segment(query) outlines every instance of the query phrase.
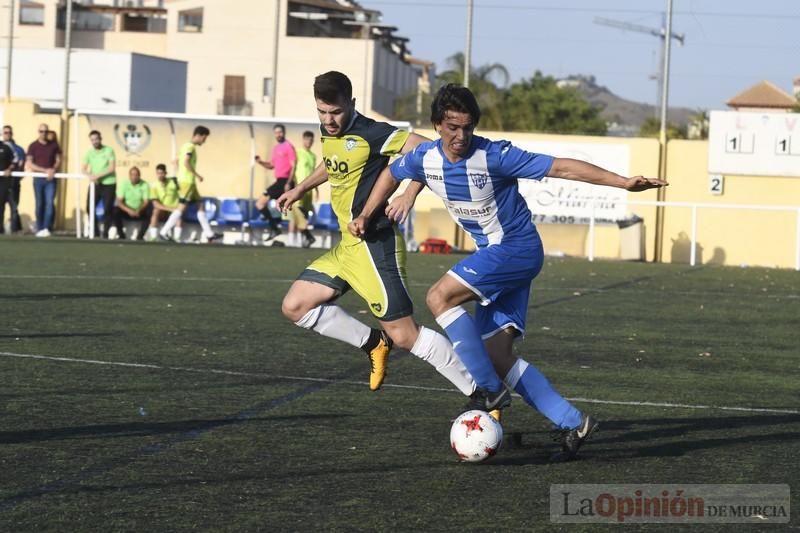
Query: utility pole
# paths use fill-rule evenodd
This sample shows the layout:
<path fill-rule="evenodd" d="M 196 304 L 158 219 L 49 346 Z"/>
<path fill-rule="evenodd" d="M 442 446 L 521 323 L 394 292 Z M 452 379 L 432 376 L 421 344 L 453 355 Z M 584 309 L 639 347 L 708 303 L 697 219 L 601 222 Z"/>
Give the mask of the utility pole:
<path fill-rule="evenodd" d="M 671 38 L 666 37 L 664 41 L 664 56 L 662 68 L 662 90 L 660 128 L 659 140 L 660 146 L 660 159 L 659 178 L 666 180 L 667 168 L 667 137 L 666 133 L 669 89 L 670 64 L 671 56 Z M 663 206 L 659 205 L 656 209 L 655 243 L 654 260 L 658 262 L 662 261 L 662 252 L 664 237 L 664 221 L 665 211 Z M 667 10 L 665 32 L 665 36 L 671 36 L 672 26 L 672 8 L 673 0 L 667 0 Z M 663 187 L 657 190 L 657 200 L 661 202 L 665 201 L 666 193 Z"/>
<path fill-rule="evenodd" d="M 280 19 L 281 3 L 284 0 L 275 0 L 275 33 L 273 47 L 273 63 L 271 102 L 271 116 L 274 117 L 276 113 L 277 79 L 278 75 L 279 48 L 280 40 L 281 17 Z"/>
<path fill-rule="evenodd" d="M 673 33 L 672 28 L 672 0 L 666 0 L 666 13 L 663 20 L 662 28 L 653 28 L 616 20 L 596 17 L 595 23 L 625 30 L 649 34 L 661 38 L 661 69 L 657 77 L 658 83 L 660 114 L 659 143 L 660 151 L 658 177 L 666 180 L 667 136 L 667 124 L 671 47 L 672 39 L 676 40 L 682 47 L 685 40 L 685 34 Z M 664 206 L 656 206 L 654 261 L 660 262 L 662 258 L 663 231 L 664 221 Z M 666 192 L 664 188 L 658 188 L 657 193 L 657 201 L 664 202 Z"/>
<path fill-rule="evenodd" d="M 14 24 L 15 0 L 10 0 L 9 19 L 8 35 L 7 54 L 6 90 L 5 101 L 8 104 L 11 100 L 11 91 L 12 69 L 13 43 Z"/>
<path fill-rule="evenodd" d="M 657 37 L 661 40 L 659 68 L 659 72 L 653 76 L 657 81 L 657 100 L 655 108 L 658 117 L 661 104 L 664 99 L 663 87 L 664 83 L 664 72 L 663 68 L 667 46 L 671 42 L 664 37 L 668 34 L 682 46 L 685 40 L 685 35 L 681 33 L 675 33 L 671 31 L 671 14 L 670 17 L 670 30 L 666 29 L 667 22 L 665 13 L 661 28 L 653 28 L 637 24 L 611 19 L 600 17 L 595 17 L 594 22 L 599 25 L 603 25 L 629 31 L 648 34 Z M 669 10 L 671 13 L 671 6 Z"/>
<path fill-rule="evenodd" d="M 64 70 L 63 91 L 62 114 L 62 120 L 66 120 L 68 112 L 69 88 L 71 49 L 72 15 L 72 0 L 67 0 L 66 5 L 65 28 L 65 39 L 64 43 L 65 53 L 65 63 Z"/>
<path fill-rule="evenodd" d="M 474 4 L 474 0 L 467 0 L 466 36 L 466 40 L 464 58 L 464 66 L 463 83 L 464 87 L 469 87 L 470 78 L 471 62 L 472 34 Z"/>
<path fill-rule="evenodd" d="M 466 39 L 464 57 L 463 87 L 469 87 L 471 66 L 472 35 L 474 0 L 467 0 L 466 35 Z M 466 233 L 456 224 L 454 235 L 454 244 L 458 249 L 463 249 L 466 239 Z"/>
<path fill-rule="evenodd" d="M 72 16 L 72 8 L 73 0 L 66 0 L 65 27 L 65 35 L 64 39 L 65 57 L 63 88 L 63 98 L 61 116 L 61 130 L 60 135 L 63 158 L 62 163 L 62 172 L 67 172 L 70 164 L 76 165 L 78 161 L 70 161 L 70 154 L 74 151 L 68 148 L 70 146 L 69 109 L 69 97 L 71 50 Z M 66 204 L 65 200 L 67 192 L 67 187 L 65 183 L 65 186 L 58 186 L 56 190 L 57 199 L 57 203 L 60 207 Z M 56 214 L 57 218 L 57 224 L 62 225 L 65 221 L 65 212 L 63 208 L 59 207 Z M 76 226 L 80 223 L 76 218 Z M 77 142 L 77 139 L 72 139 L 73 142 Z"/>

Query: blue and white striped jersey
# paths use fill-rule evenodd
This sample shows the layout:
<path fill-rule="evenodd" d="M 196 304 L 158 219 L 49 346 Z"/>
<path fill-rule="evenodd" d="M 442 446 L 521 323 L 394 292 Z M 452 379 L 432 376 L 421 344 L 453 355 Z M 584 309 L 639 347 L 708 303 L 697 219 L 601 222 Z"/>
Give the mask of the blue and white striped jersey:
<path fill-rule="evenodd" d="M 471 235 L 479 248 L 500 243 L 523 245 L 538 237 L 530 212 L 525 201 L 518 191 L 517 178 L 543 179 L 550 170 L 554 157 L 528 152 L 513 146 L 509 141 L 494 141 L 474 135 L 468 154 L 457 163 L 451 163 L 443 154 L 440 140 L 423 143 L 391 164 L 391 173 L 396 180 L 410 179 L 424 183 L 442 199 L 452 218 Z"/>

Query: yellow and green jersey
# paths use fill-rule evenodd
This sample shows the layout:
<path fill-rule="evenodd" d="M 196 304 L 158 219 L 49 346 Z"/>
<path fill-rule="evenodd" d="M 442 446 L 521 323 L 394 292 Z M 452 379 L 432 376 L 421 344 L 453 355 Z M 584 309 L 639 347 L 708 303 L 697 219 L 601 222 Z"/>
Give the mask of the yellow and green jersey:
<path fill-rule="evenodd" d="M 179 203 L 178 185 L 175 178 L 167 178 L 163 183 L 158 179 L 150 188 L 150 200 L 156 200 L 167 208 L 175 208 Z"/>
<path fill-rule="evenodd" d="M 407 131 L 399 129 L 389 124 L 372 120 L 356 112 L 343 135 L 331 136 L 321 127 L 322 154 L 331 188 L 331 203 L 342 230 L 342 240 L 345 244 L 359 241 L 346 230 L 347 224 L 360 214 L 374 186 L 381 171 L 387 166 L 389 158 L 399 154 L 409 135 Z M 367 233 L 391 226 L 392 222 L 384 214 L 385 209 L 381 207 L 376 212 L 370 223 Z"/>
<path fill-rule="evenodd" d="M 315 154 L 309 150 L 304 148 L 300 148 L 296 150 L 297 160 L 294 177 L 295 185 L 299 184 L 313 173 L 317 164 Z M 313 208 L 312 201 L 312 194 L 309 190 L 299 202 L 303 211 L 307 212 Z"/>
<path fill-rule="evenodd" d="M 191 142 L 188 142 L 182 145 L 178 153 L 178 166 L 177 179 L 181 182 L 194 184 L 196 178 L 195 173 L 186 168 L 185 159 L 189 154 L 192 168 L 196 170 L 197 166 L 197 145 Z"/>

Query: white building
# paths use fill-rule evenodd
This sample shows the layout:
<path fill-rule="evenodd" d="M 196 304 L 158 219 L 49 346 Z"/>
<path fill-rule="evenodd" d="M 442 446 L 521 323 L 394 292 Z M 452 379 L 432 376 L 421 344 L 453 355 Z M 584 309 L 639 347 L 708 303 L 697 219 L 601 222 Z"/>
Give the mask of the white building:
<path fill-rule="evenodd" d="M 136 53 L 81 49 L 72 51 L 70 65 L 70 86 L 69 107 L 80 108 L 129 111 L 156 111 L 182 113 L 186 111 L 187 62 L 144 55 Z M 16 97 L 34 101 L 45 109 L 61 109 L 64 89 L 65 52 L 61 49 L 13 49 L 11 94 Z M 7 68 L 0 71 L 0 95 L 5 96 Z M 0 49 L 0 57 L 5 58 L 8 49 Z"/>
<path fill-rule="evenodd" d="M 395 28 L 382 23 L 380 13 L 349 0 L 81 0 L 73 3 L 72 46 L 76 48 L 136 53 L 187 62 L 186 112 L 198 114 L 228 114 L 307 117 L 313 116 L 312 85 L 314 76 L 328 70 L 341 70 L 351 78 L 360 109 L 392 117 L 397 100 L 402 97 L 415 97 L 419 88 L 420 70 L 410 63 L 405 39 L 394 34 Z M 65 0 L 16 1 L 13 27 L 15 48 L 56 48 L 64 46 Z M 0 8 L 0 28 L 8 28 L 9 11 Z M 14 79 L 19 74 L 15 66 L 11 72 Z"/>

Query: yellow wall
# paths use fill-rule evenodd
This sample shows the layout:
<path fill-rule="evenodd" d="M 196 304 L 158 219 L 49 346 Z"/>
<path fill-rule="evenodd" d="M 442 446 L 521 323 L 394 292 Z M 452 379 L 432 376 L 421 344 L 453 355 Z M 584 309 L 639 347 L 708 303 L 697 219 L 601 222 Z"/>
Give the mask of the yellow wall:
<path fill-rule="evenodd" d="M 800 212 L 773 212 L 762 210 L 751 210 L 702 208 L 698 210 L 697 262 L 736 265 L 754 265 L 789 268 L 795 266 L 796 226 Z M 723 195 L 710 195 L 707 168 L 708 143 L 704 141 L 671 141 L 668 145 L 668 180 L 670 184 L 666 192 L 666 201 L 701 203 L 716 205 L 741 204 L 800 207 L 800 178 L 781 177 L 725 176 Z M 691 210 L 687 208 L 670 207 L 665 214 L 663 261 L 687 263 L 691 245 L 687 240 L 691 233 Z"/>

